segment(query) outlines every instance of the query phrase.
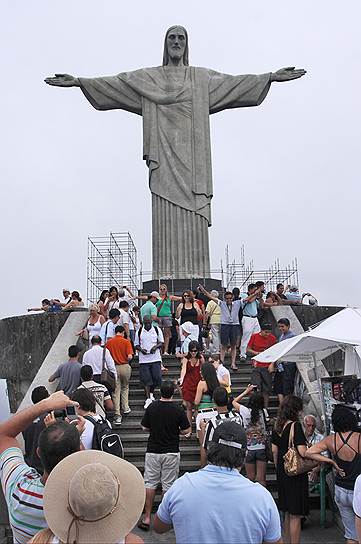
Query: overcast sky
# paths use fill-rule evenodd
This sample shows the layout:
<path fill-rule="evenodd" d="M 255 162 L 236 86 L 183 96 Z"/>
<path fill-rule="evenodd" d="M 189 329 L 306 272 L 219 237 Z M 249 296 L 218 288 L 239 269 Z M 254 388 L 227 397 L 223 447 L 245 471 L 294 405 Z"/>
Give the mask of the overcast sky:
<path fill-rule="evenodd" d="M 43 79 L 58 71 L 80 76 L 112 75 L 124 71 L 161 64 L 164 35 L 169 25 L 182 24 L 189 30 L 190 64 L 232 74 L 269 72 L 285 66 L 304 67 L 308 72 L 303 79 L 287 83 L 274 83 L 261 107 L 225 111 L 211 117 L 214 193 L 212 206 L 213 224 L 210 233 L 212 268 L 219 268 L 227 242 L 236 260 L 243 242 L 257 269 L 267 268 L 277 256 L 284 266 L 298 257 L 301 290 L 313 292 L 324 305 L 361 305 L 359 282 L 360 256 L 360 55 L 361 51 L 360 28 L 361 12 L 360 1 L 306 0 L 299 2 L 261 0 L 257 2 L 232 1 L 137 2 L 80 0 L 55 2 L 6 0 L 2 4 L 0 24 L 1 116 L 1 150 L 0 173 L 2 196 L 0 203 L 1 258 L 1 316 L 19 314 L 45 297 L 60 296 L 63 285 L 86 294 L 87 236 L 127 231 L 133 235 L 144 270 L 151 270 L 151 201 L 148 186 L 148 171 L 142 160 L 142 119 L 124 111 L 99 112 L 93 109 L 78 89 L 61 89 L 45 86 Z"/>

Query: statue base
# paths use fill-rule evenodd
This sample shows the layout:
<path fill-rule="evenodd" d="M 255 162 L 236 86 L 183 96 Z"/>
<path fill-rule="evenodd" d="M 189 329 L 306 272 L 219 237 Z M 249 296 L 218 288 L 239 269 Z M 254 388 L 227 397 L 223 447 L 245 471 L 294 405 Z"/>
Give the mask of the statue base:
<path fill-rule="evenodd" d="M 188 289 L 193 290 L 197 289 L 198 285 L 201 284 L 209 291 L 216 289 L 219 293 L 221 298 L 223 293 L 222 281 L 218 279 L 208 278 L 190 278 L 184 279 L 178 278 L 180 279 L 162 279 L 156 280 L 156 279 L 143 282 L 143 286 L 141 292 L 148 294 L 154 291 L 159 292 L 159 288 L 161 284 L 167 285 L 169 294 L 176 295 L 180 295 Z"/>

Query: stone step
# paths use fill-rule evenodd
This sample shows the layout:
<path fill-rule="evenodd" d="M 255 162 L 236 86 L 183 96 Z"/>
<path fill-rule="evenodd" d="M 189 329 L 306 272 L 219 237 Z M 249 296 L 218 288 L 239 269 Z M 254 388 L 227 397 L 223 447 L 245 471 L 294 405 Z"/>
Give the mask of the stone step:
<path fill-rule="evenodd" d="M 145 401 L 144 390 L 142 396 L 139 393 L 139 399 L 134 396 L 130 394 L 129 397 L 129 403 L 132 410 L 133 405 L 135 407 L 139 407 L 137 406 L 143 407 Z M 270 408 L 274 407 L 278 405 L 278 400 L 276 396 L 271 396 L 270 399 Z M 173 402 L 179 405 L 181 404 L 181 399 L 179 395 L 175 396 Z M 245 401 L 245 404 L 247 404 L 248 397 L 244 397 Z M 129 416 L 131 416 L 133 412 L 130 412 Z M 154 395 L 158 396 L 156 391 Z"/>

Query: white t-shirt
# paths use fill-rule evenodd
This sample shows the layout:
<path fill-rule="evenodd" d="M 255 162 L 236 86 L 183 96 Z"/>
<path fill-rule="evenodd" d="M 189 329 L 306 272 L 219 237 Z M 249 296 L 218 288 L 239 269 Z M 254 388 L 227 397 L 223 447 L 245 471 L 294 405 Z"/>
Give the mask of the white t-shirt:
<path fill-rule="evenodd" d="M 139 363 L 147 363 L 158 362 L 162 361 L 159 347 L 154 354 L 149 352 L 151 348 L 160 342 L 164 342 L 164 338 L 161 329 L 157 326 L 158 333 L 158 337 L 154 325 L 148 331 L 143 327 L 141 328 L 140 339 L 139 338 L 139 329 L 136 333 L 135 342 L 136 347 L 138 345 L 143 349 L 145 349 L 148 353 L 145 355 L 139 351 Z"/>
<path fill-rule="evenodd" d="M 92 449 L 93 436 L 94 430 L 94 424 L 90 421 L 86 419 L 85 421 L 85 425 L 84 430 L 81 436 L 81 441 L 84 447 L 84 449 Z M 97 414 L 88 414 L 94 419 L 97 421 L 101 421 L 101 416 Z M 107 421 L 108 424 L 111 429 L 111 424 Z"/>
<path fill-rule="evenodd" d="M 223 380 L 221 379 L 227 378 L 229 383 L 229 386 L 231 386 L 231 379 L 229 370 L 222 364 L 221 363 L 217 369 L 217 378 Z"/>
<path fill-rule="evenodd" d="M 360 518 L 361 518 L 361 475 L 359 475 L 356 480 L 354 489 L 353 500 L 353 509 L 356 515 Z"/>
<path fill-rule="evenodd" d="M 243 422 L 243 427 L 245 428 L 249 425 L 251 418 L 251 412 L 248 407 L 245 406 L 241 404 L 239 410 L 239 412 Z"/>
<path fill-rule="evenodd" d="M 122 309 L 120 309 L 120 318 L 117 324 L 117 325 L 121 325 L 128 324 L 129 326 L 130 318 L 129 313 Z"/>

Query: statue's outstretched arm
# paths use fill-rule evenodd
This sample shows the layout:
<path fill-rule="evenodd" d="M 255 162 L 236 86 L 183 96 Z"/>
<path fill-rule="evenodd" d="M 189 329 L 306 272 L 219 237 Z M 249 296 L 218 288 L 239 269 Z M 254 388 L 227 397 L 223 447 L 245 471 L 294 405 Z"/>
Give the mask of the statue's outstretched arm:
<path fill-rule="evenodd" d="M 295 67 L 285 67 L 287 68 L 282 68 L 271 74 L 270 79 L 271 82 L 282 82 L 291 80 L 299 78 L 305 75 L 306 74 L 306 70 L 302 69 L 295 69 Z"/>
<path fill-rule="evenodd" d="M 52 86 L 67 87 L 80 87 L 80 84 L 79 79 L 71 75 L 67 74 L 55 74 L 55 77 L 48 77 L 44 80 L 47 84 Z"/>

